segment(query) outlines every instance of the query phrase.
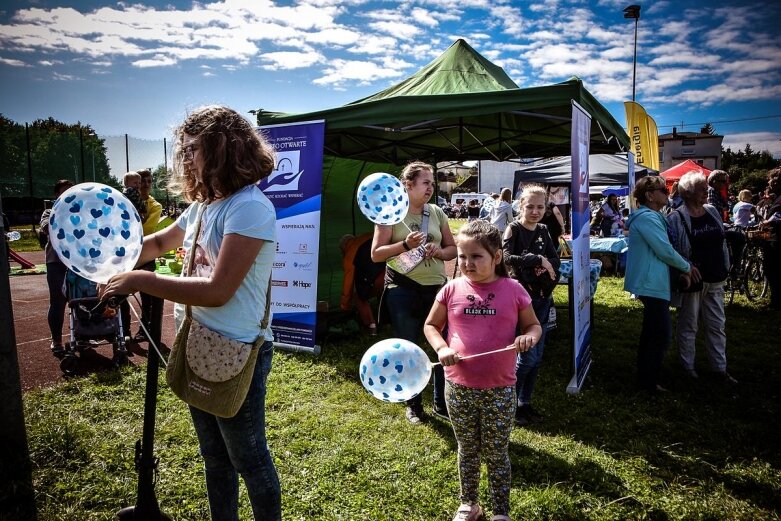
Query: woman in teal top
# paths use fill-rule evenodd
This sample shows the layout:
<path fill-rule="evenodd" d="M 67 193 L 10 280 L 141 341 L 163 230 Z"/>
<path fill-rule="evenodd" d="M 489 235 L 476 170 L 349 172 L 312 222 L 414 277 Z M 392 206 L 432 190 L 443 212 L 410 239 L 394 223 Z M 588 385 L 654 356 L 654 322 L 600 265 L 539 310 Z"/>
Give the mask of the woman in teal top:
<path fill-rule="evenodd" d="M 666 391 L 658 382 L 662 362 L 671 340 L 671 322 L 669 310 L 670 298 L 670 285 L 669 268 L 673 267 L 685 273 L 686 282 L 699 280 L 700 274 L 690 263 L 673 249 L 668 236 L 666 220 L 660 211 L 668 202 L 668 194 L 663 177 L 647 176 L 637 182 L 633 194 L 639 207 L 630 217 L 627 223 L 629 229 L 628 242 L 629 246 L 624 289 L 636 295 L 644 307 L 642 328 L 639 341 L 637 367 L 639 388 L 652 393 Z"/>

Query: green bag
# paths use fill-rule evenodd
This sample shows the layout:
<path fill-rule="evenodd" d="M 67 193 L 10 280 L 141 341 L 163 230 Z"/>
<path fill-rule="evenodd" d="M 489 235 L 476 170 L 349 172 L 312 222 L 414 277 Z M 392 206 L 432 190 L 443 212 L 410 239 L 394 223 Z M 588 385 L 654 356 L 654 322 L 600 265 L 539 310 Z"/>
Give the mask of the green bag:
<path fill-rule="evenodd" d="M 265 341 L 262 333 L 254 343 L 246 343 L 228 338 L 204 326 L 192 318 L 191 306 L 187 305 L 185 317 L 176 335 L 166 369 L 166 379 L 174 394 L 190 405 L 216 416 L 227 418 L 235 416 L 245 401 L 253 376 L 259 348 Z M 196 242 L 200 231 L 203 206 L 199 210 L 198 220 L 195 232 L 196 239 L 190 249 L 185 276 L 191 275 Z M 270 279 L 267 293 L 265 315 L 261 325 L 262 332 L 267 328 L 270 306 Z"/>

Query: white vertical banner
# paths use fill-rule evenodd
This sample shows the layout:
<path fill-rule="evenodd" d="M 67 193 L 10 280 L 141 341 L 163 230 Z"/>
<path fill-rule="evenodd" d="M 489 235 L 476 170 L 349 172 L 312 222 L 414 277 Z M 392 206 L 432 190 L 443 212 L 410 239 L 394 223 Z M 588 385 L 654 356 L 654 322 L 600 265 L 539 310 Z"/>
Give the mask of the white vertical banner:
<path fill-rule="evenodd" d="M 573 358 L 574 374 L 566 389 L 569 394 L 578 394 L 591 363 L 591 309 L 592 305 L 590 287 L 590 222 L 591 218 L 589 204 L 589 155 L 591 116 L 577 102 L 572 101 L 571 152 L 572 183 L 571 187 L 572 209 L 572 275 L 570 279 L 569 306 L 573 331 Z"/>
<path fill-rule="evenodd" d="M 323 146 L 324 140 L 324 121 L 315 121 L 286 125 L 266 126 L 260 128 L 276 154 L 276 167 L 270 176 L 259 183 L 260 187 L 274 205 L 277 213 L 277 236 L 276 253 L 272 277 L 272 304 L 273 318 L 272 327 L 275 343 L 283 347 L 295 347 L 316 348 L 315 343 L 320 219 L 321 215 Z"/>
<path fill-rule="evenodd" d="M 635 168 L 635 155 L 631 151 L 627 153 L 628 163 L 628 175 L 629 197 L 628 197 L 630 213 L 635 211 L 635 202 L 633 194 L 636 181 L 635 176 L 636 175 Z"/>

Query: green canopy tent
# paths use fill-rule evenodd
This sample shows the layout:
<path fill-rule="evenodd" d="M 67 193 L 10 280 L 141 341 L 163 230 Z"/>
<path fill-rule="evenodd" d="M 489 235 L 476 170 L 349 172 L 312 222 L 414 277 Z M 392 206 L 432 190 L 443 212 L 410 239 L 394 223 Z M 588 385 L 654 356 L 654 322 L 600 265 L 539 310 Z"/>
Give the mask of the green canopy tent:
<path fill-rule="evenodd" d="M 369 174 L 382 171 L 396 173 L 409 161 L 419 159 L 435 164 L 439 161 L 490 160 L 503 161 L 525 157 L 550 157 L 570 154 L 572 100 L 576 102 L 592 115 L 590 153 L 614 153 L 629 149 L 628 135 L 606 109 L 588 92 L 578 78 L 548 86 L 520 89 L 501 68 L 479 54 L 463 40 L 457 40 L 445 53 L 409 78 L 381 92 L 337 108 L 300 114 L 287 114 L 262 110 L 254 111 L 259 126 L 325 120 L 325 148 L 318 299 L 337 304 L 341 290 L 341 255 L 338 249 L 338 239 L 345 233 L 357 234 L 371 229 L 371 223 L 359 213 L 354 195 L 360 181 Z"/>

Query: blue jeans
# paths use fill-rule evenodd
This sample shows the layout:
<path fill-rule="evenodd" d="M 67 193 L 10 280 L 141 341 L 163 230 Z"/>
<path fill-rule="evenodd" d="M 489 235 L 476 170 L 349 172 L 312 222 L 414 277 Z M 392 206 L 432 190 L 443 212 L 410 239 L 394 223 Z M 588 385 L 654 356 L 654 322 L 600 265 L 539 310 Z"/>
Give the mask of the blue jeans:
<path fill-rule="evenodd" d="M 64 313 L 67 301 L 66 297 L 63 291 L 63 285 L 66 273 L 66 266 L 60 262 L 52 262 L 46 264 L 46 275 L 49 292 L 49 306 L 47 318 L 52 341 L 56 343 L 61 343 L 62 339 L 62 331 L 64 320 Z"/>
<path fill-rule="evenodd" d="M 547 330 L 546 326 L 548 322 L 550 309 L 552 305 L 552 297 L 532 299 L 532 306 L 542 329 L 542 333 L 537 344 L 527 351 L 523 353 L 518 353 L 516 364 L 516 393 L 519 406 L 530 404 L 543 354 Z"/>
<path fill-rule="evenodd" d="M 238 413 L 233 418 L 221 418 L 190 406 L 190 411 L 199 441 L 201 455 L 204 459 L 207 490 L 212 521 L 238 521 L 238 496 L 239 492 L 238 473 L 242 476 L 246 486 L 255 520 L 281 520 L 281 489 L 278 477 L 267 443 L 265 431 L 265 407 L 266 381 L 272 365 L 273 343 L 268 341 L 261 345 L 252 382 L 246 399 Z"/>
<path fill-rule="evenodd" d="M 640 337 L 637 362 L 638 382 L 641 389 L 652 392 L 656 391 L 662 364 L 664 356 L 670 344 L 672 331 L 668 300 L 639 295 L 639 299 L 643 304 L 643 319 Z"/>
<path fill-rule="evenodd" d="M 440 286 L 424 286 L 424 290 L 398 286 L 386 290 L 385 300 L 391 323 L 396 337 L 404 339 L 419 345 L 424 324 Z M 446 407 L 444 395 L 444 373 L 441 364 L 433 367 L 434 379 L 434 402 L 437 407 L 442 409 Z M 422 397 L 420 394 L 407 401 L 407 405 L 418 409 L 422 408 Z"/>

